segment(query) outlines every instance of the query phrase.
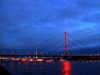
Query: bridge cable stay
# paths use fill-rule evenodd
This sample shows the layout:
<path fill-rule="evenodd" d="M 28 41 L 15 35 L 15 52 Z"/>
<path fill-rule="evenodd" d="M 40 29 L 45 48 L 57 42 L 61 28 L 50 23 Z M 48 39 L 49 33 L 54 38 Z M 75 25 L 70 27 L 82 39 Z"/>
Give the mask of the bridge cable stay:
<path fill-rule="evenodd" d="M 53 47 L 54 44 L 59 43 L 59 41 L 57 41 L 55 43 L 52 44 L 51 42 L 52 42 L 51 40 L 55 38 L 50 38 L 48 40 L 45 40 L 43 43 L 45 43 L 45 42 L 48 43 L 49 45 L 46 45 L 44 44 L 45 48 L 42 47 L 42 48 L 39 48 L 40 50 L 42 50 L 42 51 L 45 50 L 46 48 L 48 48 L 52 46 Z M 58 36 L 60 36 L 60 35 L 58 35 L 56 37 L 58 39 Z M 61 42 L 62 40 L 60 40 Z M 39 43 L 39 44 L 41 44 Z M 55 41 L 55 40 L 54 40 Z M 50 44 L 49 44 L 50 43 Z M 47 46 L 47 47 L 46 47 Z"/>
<path fill-rule="evenodd" d="M 74 42 L 74 43 L 71 41 L 68 42 L 73 43 L 71 45 L 69 44 L 70 47 L 73 47 L 74 50 L 72 51 L 74 52 L 78 54 L 78 53 L 83 52 L 84 49 L 80 47 Z M 81 50 L 78 50 L 79 47 Z"/>
<path fill-rule="evenodd" d="M 58 37 L 62 34 L 58 34 L 58 35 L 52 37 L 48 36 L 51 37 L 47 39 L 40 43 L 37 43 L 37 46 L 39 44 L 52 42 L 52 41 L 56 40 L 54 38 L 58 39 Z"/>
<path fill-rule="evenodd" d="M 46 45 L 48 46 L 42 49 L 44 49 L 53 48 L 57 46 L 59 45 L 57 44 L 61 43 L 59 42 L 63 40 L 61 40 L 56 42 L 55 42 L 49 45 Z"/>
<path fill-rule="evenodd" d="M 54 48 L 57 49 L 57 46 L 56 48 L 57 45 L 55 47 L 54 42 L 53 44 L 48 45 L 50 46 L 46 45 L 49 46 L 41 49 L 47 49 L 52 46 L 53 48 L 54 46 L 53 50 Z M 55 44 L 57 44 L 59 42 L 58 40 Z M 62 41 L 62 40 L 61 39 L 61 41 Z M 64 45 L 63 46 L 64 48 Z M 77 46 L 77 45 L 76 44 L 76 46 Z M 61 46 L 60 45 L 60 47 L 61 47 Z"/>
<path fill-rule="evenodd" d="M 60 44 L 60 41 L 56 41 L 58 42 L 55 42 L 55 45 L 54 43 L 49 45 L 49 46 L 47 44 L 47 47 L 45 45 L 45 48 L 42 48 L 42 50 L 45 49 L 47 49 L 47 48 L 48 47 L 48 48 L 52 46 L 53 49 L 53 45 L 54 47 L 57 46 L 59 42 Z M 48 42 L 50 40 L 51 42 L 51 39 L 45 41 Z M 61 36 L 60 34 L 59 36 Z M 58 38 L 57 36 L 56 38 Z M 62 40 L 61 39 L 61 41 L 62 41 Z M 56 44 L 57 44 L 57 45 L 56 45 Z"/>
<path fill-rule="evenodd" d="M 90 49 L 85 46 L 79 41 L 69 34 L 70 37 L 74 39 L 76 43 L 79 43 L 78 47 L 79 45 L 83 48 L 87 48 L 84 50 L 88 50 Z"/>

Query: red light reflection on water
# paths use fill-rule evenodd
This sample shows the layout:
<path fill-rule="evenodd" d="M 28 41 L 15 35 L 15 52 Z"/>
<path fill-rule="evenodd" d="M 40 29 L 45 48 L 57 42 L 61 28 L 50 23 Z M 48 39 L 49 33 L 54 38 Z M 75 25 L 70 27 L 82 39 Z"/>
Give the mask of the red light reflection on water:
<path fill-rule="evenodd" d="M 28 72 L 29 70 L 29 68 L 28 63 L 25 63 L 24 67 L 25 65 L 25 72 Z"/>
<path fill-rule="evenodd" d="M 67 61 L 68 62 L 63 62 L 63 66 L 62 71 L 63 71 L 63 75 L 71 75 L 71 62 Z"/>
<path fill-rule="evenodd" d="M 13 69 L 14 65 L 13 61 L 12 63 L 11 61 L 10 64 L 11 69 Z"/>

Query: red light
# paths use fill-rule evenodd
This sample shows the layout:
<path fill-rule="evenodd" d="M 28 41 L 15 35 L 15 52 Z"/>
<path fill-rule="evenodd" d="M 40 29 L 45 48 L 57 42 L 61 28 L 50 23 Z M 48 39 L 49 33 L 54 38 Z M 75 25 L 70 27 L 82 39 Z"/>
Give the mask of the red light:
<path fill-rule="evenodd" d="M 71 75 L 71 62 L 67 62 L 69 61 L 63 63 L 63 69 L 61 70 L 65 73 L 62 75 Z"/>
<path fill-rule="evenodd" d="M 13 64 L 13 62 L 9 62 L 12 64 Z"/>

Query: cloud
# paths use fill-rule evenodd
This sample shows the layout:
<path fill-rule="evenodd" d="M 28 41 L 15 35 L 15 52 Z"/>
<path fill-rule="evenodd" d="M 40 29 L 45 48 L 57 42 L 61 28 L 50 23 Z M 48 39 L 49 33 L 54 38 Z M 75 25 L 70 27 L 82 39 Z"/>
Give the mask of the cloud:
<path fill-rule="evenodd" d="M 99 9 L 100 7 L 100 0 L 75 0 L 78 6 L 82 8 L 83 9 L 88 9 L 86 10 L 95 9 Z"/>
<path fill-rule="evenodd" d="M 92 23 L 90 22 L 95 23 L 100 23 L 100 13 L 95 13 L 97 14 L 92 14 L 86 15 L 83 19 L 83 21 L 88 22 Z"/>
<path fill-rule="evenodd" d="M 43 0 L 5 0 L 1 0 L 0 5 L 0 44 L 0 49 L 1 47 L 10 48 L 20 48 L 24 47 L 25 50 L 26 50 L 25 48 L 31 48 L 35 43 L 40 44 L 38 43 L 43 42 L 43 45 L 45 45 L 45 39 L 51 38 L 59 34 L 64 34 L 61 32 L 67 31 L 77 38 L 78 39 L 83 39 L 87 40 L 87 38 L 89 39 L 90 37 L 86 37 L 88 36 L 95 36 L 96 34 L 100 34 L 99 31 L 99 24 L 100 15 L 98 7 L 99 9 L 100 7 L 100 1 L 98 0 L 59 0 L 49 0 L 51 1 Z M 97 43 L 97 41 L 94 41 L 92 42 Z M 96 38 L 92 37 L 92 39 L 96 40 L 94 39 Z M 63 36 L 62 37 L 62 38 L 59 36 L 62 40 Z M 91 44 L 89 43 L 88 43 L 89 45 Z"/>

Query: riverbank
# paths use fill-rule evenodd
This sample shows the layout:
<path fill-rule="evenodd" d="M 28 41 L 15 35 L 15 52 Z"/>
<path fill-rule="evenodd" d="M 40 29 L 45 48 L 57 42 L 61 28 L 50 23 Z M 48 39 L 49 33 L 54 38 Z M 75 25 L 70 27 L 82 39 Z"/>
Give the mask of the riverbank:
<path fill-rule="evenodd" d="M 4 68 L 0 65 L 0 75 L 13 75 L 10 73 Z"/>

